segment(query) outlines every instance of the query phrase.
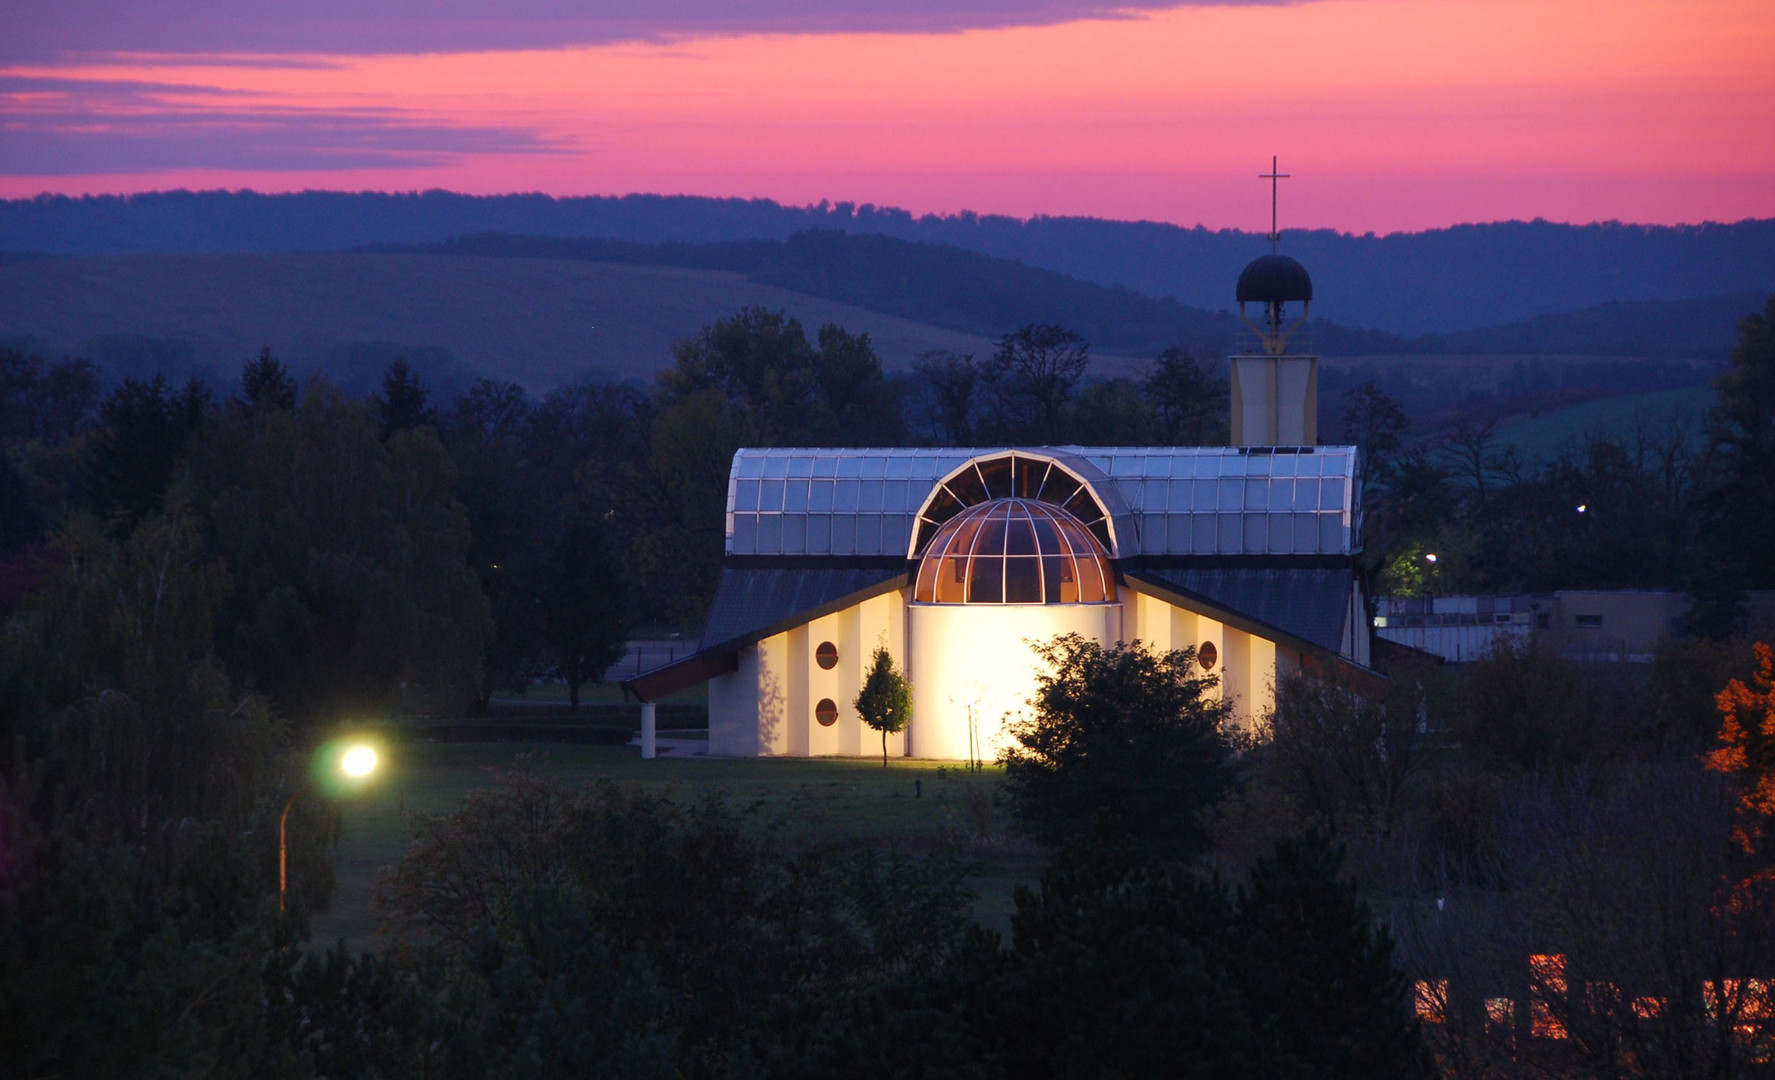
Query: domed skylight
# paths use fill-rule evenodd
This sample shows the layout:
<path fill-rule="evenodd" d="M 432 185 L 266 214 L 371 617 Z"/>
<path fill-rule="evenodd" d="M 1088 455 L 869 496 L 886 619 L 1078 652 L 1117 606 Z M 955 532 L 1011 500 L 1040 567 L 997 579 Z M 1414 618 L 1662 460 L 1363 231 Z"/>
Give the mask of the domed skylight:
<path fill-rule="evenodd" d="M 1113 602 L 1117 593 L 1105 548 L 1074 515 L 1050 503 L 1024 498 L 1001 498 L 970 506 L 942 524 L 924 550 L 913 599 L 921 603 L 1068 604 Z"/>

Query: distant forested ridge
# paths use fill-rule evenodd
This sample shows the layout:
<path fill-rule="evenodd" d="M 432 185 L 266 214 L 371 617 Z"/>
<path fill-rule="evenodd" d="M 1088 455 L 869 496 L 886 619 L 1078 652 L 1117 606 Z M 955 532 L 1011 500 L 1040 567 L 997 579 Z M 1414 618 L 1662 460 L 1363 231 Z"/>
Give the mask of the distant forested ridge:
<path fill-rule="evenodd" d="M 309 192 L 285 195 L 181 191 L 130 196 L 48 197 L 0 202 L 0 251 L 72 254 L 345 250 L 375 244 L 429 244 L 472 233 L 494 232 L 562 237 L 604 237 L 648 244 L 788 238 L 811 229 L 829 229 L 952 246 L 1208 310 L 1227 310 L 1239 268 L 1267 247 L 1259 233 L 1077 217 L 915 216 L 903 210 L 844 202 L 791 208 L 769 200 L 640 195 L 557 198 L 541 195 L 470 196 L 438 191 L 406 194 Z M 1618 302 L 1687 299 L 1775 289 L 1775 219 L 1690 226 L 1566 225 L 1542 221 L 1465 225 L 1419 233 L 1358 236 L 1327 230 L 1286 230 L 1283 247 L 1309 266 L 1317 284 L 1316 313 L 1333 322 L 1403 334 L 1448 333 Z"/>
<path fill-rule="evenodd" d="M 754 281 L 966 333 L 995 336 L 1014 326 L 1041 321 L 1061 322 L 1105 350 L 1142 356 L 1184 343 L 1221 348 L 1244 329 L 1235 316 L 1094 282 L 948 245 L 914 243 L 883 236 L 811 229 L 782 240 L 753 239 L 701 244 L 674 242 L 651 244 L 607 238 L 558 238 L 491 233 L 465 235 L 434 245 L 382 245 L 373 250 L 474 256 L 539 257 L 738 272 Z M 1413 337 L 1340 325 L 1316 316 L 1310 322 L 1311 347 L 1330 357 L 1422 354 L 1683 357 L 1722 359 L 1731 346 L 1736 320 L 1757 310 L 1763 297 L 1755 293 L 1674 301 L 1614 302 L 1498 326 Z"/>

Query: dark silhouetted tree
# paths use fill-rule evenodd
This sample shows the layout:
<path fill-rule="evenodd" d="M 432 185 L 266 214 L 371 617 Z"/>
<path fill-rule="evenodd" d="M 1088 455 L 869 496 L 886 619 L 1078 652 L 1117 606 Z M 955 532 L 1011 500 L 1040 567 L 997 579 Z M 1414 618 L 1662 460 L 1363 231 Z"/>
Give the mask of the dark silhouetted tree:
<path fill-rule="evenodd" d="M 207 391 L 194 381 L 176 393 L 163 377 L 157 376 L 147 383 L 128 377 L 107 396 L 100 407 L 100 425 L 87 446 L 88 477 L 93 497 L 102 513 L 131 527 L 160 506 L 168 486 L 184 458 L 190 440 L 201 425 L 208 408 Z"/>
<path fill-rule="evenodd" d="M 235 583 L 220 647 L 233 672 L 273 700 L 298 725 L 325 724 L 407 707 L 456 713 L 479 700 L 489 608 L 466 558 L 472 541 L 466 511 L 454 496 L 455 470 L 448 453 L 430 427 L 394 433 L 384 441 L 368 409 L 317 378 L 307 386 L 296 411 L 226 417 L 214 424 L 194 458 L 194 472 L 214 538 Z"/>
<path fill-rule="evenodd" d="M 404 359 L 396 359 L 385 374 L 381 392 L 374 400 L 381 437 L 386 439 L 394 433 L 426 425 L 436 425 L 436 413 L 429 403 L 429 392 Z"/>
<path fill-rule="evenodd" d="M 91 361 L 69 357 L 47 364 L 41 357 L 9 348 L 0 348 L 0 442 L 42 442 L 55 447 L 73 436 L 89 423 L 100 398 L 98 369 Z"/>
<path fill-rule="evenodd" d="M 1206 696 L 1219 679 L 1196 671 L 1194 648 L 1156 654 L 1138 641 L 1108 648 L 1075 634 L 1067 634 L 1035 647 L 1047 670 L 1038 676 L 1033 715 L 1014 720 L 1008 730 L 1016 743 L 999 754 L 1005 768 L 1004 790 L 1015 818 L 1036 838 L 1051 845 L 1106 830 L 1125 837 L 1145 854 L 1186 859 L 1202 851 L 1209 841 L 1198 812 L 1217 801 L 1231 786 L 1229 741 L 1221 729 L 1230 707 Z"/>
<path fill-rule="evenodd" d="M 1058 441 L 1064 413 L 1072 392 L 1088 368 L 1089 346 L 1079 335 L 1061 326 L 1032 323 L 1000 338 L 983 372 L 994 403 L 993 425 L 1000 436 L 1013 441 L 1047 444 Z"/>
<path fill-rule="evenodd" d="M 260 412 L 292 410 L 296 405 L 298 388 L 296 382 L 283 363 L 273 356 L 269 346 L 264 346 L 258 357 L 246 363 L 242 373 L 242 401 L 249 409 Z"/>
<path fill-rule="evenodd" d="M 1229 383 L 1203 370 L 1200 360 L 1190 350 L 1171 348 L 1159 353 L 1145 377 L 1144 388 L 1156 414 L 1159 427 L 1158 437 L 1164 445 L 1222 445 L 1226 439 L 1229 402 Z"/>
<path fill-rule="evenodd" d="M 1250 1014 L 1279 1036 L 1288 1054 L 1306 1066 L 1303 1075 L 1339 1080 L 1362 1080 L 1373 1077 L 1431 1077 L 1433 1072 L 1408 1001 L 1406 979 L 1393 963 L 1393 941 L 1352 887 L 1340 878 L 1344 854 L 1321 834 L 1310 832 L 1300 839 L 1279 839 L 1272 855 L 1258 859 L 1249 872 L 1249 884 L 1239 890 L 1234 928 L 1238 944 L 1239 985 Z"/>
<path fill-rule="evenodd" d="M 974 438 L 973 416 L 976 406 L 975 393 L 981 373 L 973 355 L 934 350 L 921 353 L 914 361 L 913 369 L 928 402 L 929 413 L 923 421 L 941 444 L 951 446 L 969 446 Z"/>
<path fill-rule="evenodd" d="M 536 587 L 541 602 L 543 646 L 554 674 L 566 681 L 573 709 L 579 708 L 581 688 L 588 682 L 595 682 L 624 655 L 627 635 L 633 623 L 631 601 L 633 582 L 624 554 L 611 534 L 607 514 L 583 506 L 569 514 L 538 572 Z"/>
<path fill-rule="evenodd" d="M 1768 557 L 1768 540 L 1775 532 L 1775 436 L 1775 293 L 1767 299 L 1765 313 L 1744 318 L 1739 325 L 1739 339 L 1731 355 L 1731 369 L 1714 378 L 1719 401 L 1710 419 L 1710 439 L 1721 460 L 1715 484 L 1709 496 L 1716 551 L 1739 570 L 1742 587 L 1775 588 L 1775 560 Z"/>
<path fill-rule="evenodd" d="M 1399 402 L 1380 389 L 1373 380 L 1369 380 L 1344 393 L 1345 407 L 1341 418 L 1343 427 L 1342 438 L 1359 447 L 1364 488 L 1378 482 L 1385 482 L 1393 460 L 1402 445 L 1403 436 L 1411 422 Z"/>

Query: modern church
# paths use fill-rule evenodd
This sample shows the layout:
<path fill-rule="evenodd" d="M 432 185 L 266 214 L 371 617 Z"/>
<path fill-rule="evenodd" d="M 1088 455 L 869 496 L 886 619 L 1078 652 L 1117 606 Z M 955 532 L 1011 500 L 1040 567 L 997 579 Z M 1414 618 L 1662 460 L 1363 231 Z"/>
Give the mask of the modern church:
<path fill-rule="evenodd" d="M 912 686 L 913 714 L 906 732 L 889 738 L 889 753 L 935 759 L 991 758 L 1007 743 L 1006 720 L 1028 710 L 1040 667 L 1032 645 L 1069 631 L 1104 644 L 1138 640 L 1160 651 L 1192 646 L 1240 724 L 1269 709 L 1279 676 L 1369 663 L 1369 633 L 1357 570 L 1361 516 L 1355 447 L 1316 445 L 1317 358 L 1287 350 L 1313 292 L 1306 270 L 1292 258 L 1271 253 L 1248 265 L 1237 284 L 1239 306 L 1262 305 L 1252 347 L 1231 358 L 1231 447 L 1028 447 L 738 450 L 726 492 L 725 564 L 697 653 L 626 683 L 644 703 L 707 681 L 710 755 L 862 755 L 879 752 L 879 736 L 865 729 L 854 705 L 877 647 L 886 647 Z M 1287 323 L 1284 305 L 1302 304 L 1300 319 Z"/>

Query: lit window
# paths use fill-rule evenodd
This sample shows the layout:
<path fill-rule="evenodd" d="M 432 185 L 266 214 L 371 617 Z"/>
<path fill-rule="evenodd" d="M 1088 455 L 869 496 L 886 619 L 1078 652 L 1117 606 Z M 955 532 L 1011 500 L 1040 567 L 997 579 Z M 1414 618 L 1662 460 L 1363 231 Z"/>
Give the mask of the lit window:
<path fill-rule="evenodd" d="M 1532 1036 L 1557 1040 L 1567 1038 L 1566 1028 L 1556 1012 L 1556 1006 L 1562 1003 L 1567 992 L 1566 959 L 1563 954 L 1537 954 L 1530 957 L 1531 983 L 1531 1004 L 1530 1019 Z"/>
<path fill-rule="evenodd" d="M 915 585 L 915 602 L 941 604 L 1060 604 L 1109 602 L 1116 599 L 1116 587 L 1105 547 L 1079 519 L 1061 507 L 1032 499 L 1008 497 L 975 504 L 950 518 L 937 529 L 924 551 Z"/>
<path fill-rule="evenodd" d="M 1109 516 L 1090 488 L 1059 465 L 1047 459 L 1014 452 L 996 457 L 972 460 L 937 486 L 919 515 L 915 553 L 928 552 L 942 526 L 972 506 L 1012 498 L 1039 502 L 1061 508 L 1107 549 L 1112 547 Z"/>
<path fill-rule="evenodd" d="M 1446 1008 L 1448 989 L 1448 980 L 1436 980 L 1432 981 L 1417 981 L 1414 985 L 1414 996 L 1415 1012 L 1418 1019 L 1425 1023 L 1444 1023 L 1446 1019 Z"/>
<path fill-rule="evenodd" d="M 1513 999 L 1502 997 L 1486 998 L 1484 1002 L 1487 1026 L 1509 1028 L 1514 1022 L 1514 1014 L 1515 1004 Z"/>

